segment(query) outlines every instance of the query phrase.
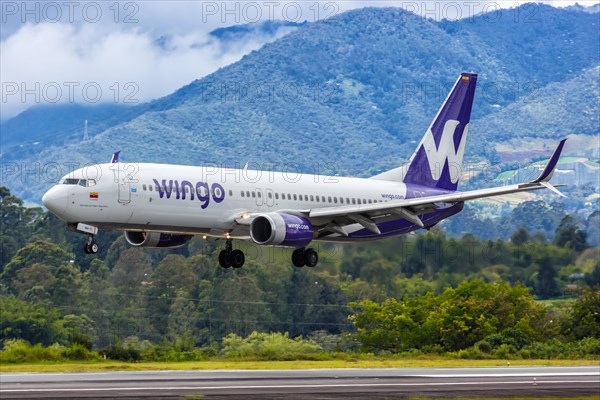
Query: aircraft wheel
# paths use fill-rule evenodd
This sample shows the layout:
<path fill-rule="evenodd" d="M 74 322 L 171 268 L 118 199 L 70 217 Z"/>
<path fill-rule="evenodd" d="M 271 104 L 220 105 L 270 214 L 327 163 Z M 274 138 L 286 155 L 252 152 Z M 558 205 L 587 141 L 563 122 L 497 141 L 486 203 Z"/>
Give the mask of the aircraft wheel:
<path fill-rule="evenodd" d="M 89 246 L 90 253 L 93 254 L 97 254 L 99 251 L 99 246 L 96 242 L 92 242 Z"/>
<path fill-rule="evenodd" d="M 244 253 L 241 250 L 237 249 L 233 250 L 229 256 L 229 261 L 230 259 L 231 264 L 235 269 L 240 268 L 244 265 L 245 259 Z"/>
<path fill-rule="evenodd" d="M 231 267 L 230 258 L 230 254 L 226 250 L 222 250 L 219 254 L 219 258 L 218 256 L 220 266 L 223 268 L 227 268 Z"/>
<path fill-rule="evenodd" d="M 86 243 L 84 246 L 84 252 L 87 254 L 91 254 L 91 248 L 90 244 Z"/>
<path fill-rule="evenodd" d="M 306 265 L 311 268 L 316 266 L 318 262 L 318 254 L 314 249 L 310 248 L 306 250 L 305 250 L 303 254 Z"/>
<path fill-rule="evenodd" d="M 304 266 L 305 264 L 304 250 L 305 249 L 301 248 L 293 251 L 292 256 L 292 262 L 294 266 L 300 268 Z"/>

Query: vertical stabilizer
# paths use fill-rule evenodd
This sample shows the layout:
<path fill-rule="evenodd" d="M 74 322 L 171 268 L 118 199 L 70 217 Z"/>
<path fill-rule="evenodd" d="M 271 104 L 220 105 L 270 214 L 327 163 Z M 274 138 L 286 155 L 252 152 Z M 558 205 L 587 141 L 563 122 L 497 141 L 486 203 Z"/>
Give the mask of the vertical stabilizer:
<path fill-rule="evenodd" d="M 454 191 L 457 187 L 462 171 L 462 163 L 477 78 L 476 74 L 462 73 L 459 77 L 431 124 L 407 165 L 376 175 L 373 179 L 396 181 Z"/>

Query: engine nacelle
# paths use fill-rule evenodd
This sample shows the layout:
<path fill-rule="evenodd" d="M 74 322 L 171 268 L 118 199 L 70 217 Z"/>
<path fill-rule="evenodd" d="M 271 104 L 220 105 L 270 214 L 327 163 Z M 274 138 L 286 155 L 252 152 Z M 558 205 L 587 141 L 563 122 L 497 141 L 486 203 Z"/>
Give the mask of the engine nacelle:
<path fill-rule="evenodd" d="M 252 239 L 256 244 L 263 245 L 277 245 L 289 247 L 299 248 L 307 246 L 314 239 L 314 229 L 310 221 L 305 218 L 294 215 L 282 213 L 267 213 L 257 216 L 252 222 L 250 228 L 250 234 Z"/>
<path fill-rule="evenodd" d="M 126 241 L 132 246 L 141 247 L 164 248 L 166 249 L 171 248 L 177 248 L 182 246 L 194 236 L 190 235 L 183 235 L 154 232 L 142 232 L 126 231 L 125 234 Z"/>

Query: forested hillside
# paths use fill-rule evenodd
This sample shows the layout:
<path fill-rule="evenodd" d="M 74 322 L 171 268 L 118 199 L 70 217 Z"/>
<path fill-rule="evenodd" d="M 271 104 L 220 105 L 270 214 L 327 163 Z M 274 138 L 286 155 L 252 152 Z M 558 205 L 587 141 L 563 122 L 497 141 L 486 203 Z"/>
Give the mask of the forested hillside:
<path fill-rule="evenodd" d="M 410 155 L 460 71 L 474 71 L 480 74 L 466 156 L 468 161 L 500 161 L 497 146 L 523 147 L 525 137 L 529 156 L 538 156 L 549 144 L 535 139 L 555 140 L 571 134 L 598 135 L 597 116 L 600 112 L 598 90 L 598 15 L 574 9 L 560 9 L 532 3 L 499 14 L 481 15 L 466 20 L 435 22 L 396 8 L 368 8 L 347 12 L 319 22 L 303 24 L 284 37 L 249 54 L 240 61 L 192 83 L 170 95 L 115 116 L 87 142 L 65 140 L 39 148 L 24 146 L 1 156 L 12 167 L 2 182 L 25 199 L 36 201 L 53 182 L 41 175 L 25 174 L 19 166 L 97 162 L 104 162 L 119 148 L 126 161 L 172 162 L 174 153 L 181 164 L 213 163 L 228 166 L 250 163 L 268 163 L 278 166 L 293 164 L 305 172 L 324 171 L 341 174 L 366 175 L 398 165 Z"/>
<path fill-rule="evenodd" d="M 451 353 L 461 357 L 597 357 L 600 353 L 600 254 L 598 248 L 590 248 L 585 238 L 589 230 L 564 213 L 557 222 L 547 219 L 561 210 L 541 214 L 543 203 L 517 209 L 511 219 L 540 217 L 531 223 L 531 231 L 521 228 L 512 233 L 510 240 L 482 240 L 471 234 L 451 238 L 439 230 L 371 243 L 340 246 L 320 246 L 321 261 L 317 269 L 291 267 L 288 250 L 242 244 L 249 259 L 242 270 L 218 268 L 216 256 L 223 243 L 196 238 L 178 251 L 131 248 L 120 234 L 103 232 L 99 237 L 103 251 L 96 258 L 82 252 L 84 237 L 65 230 L 62 222 L 40 209 L 23 208 L 21 200 L 1 187 L 2 212 L 0 292 L 0 360 L 7 362 L 41 359 L 98 358 L 90 350 L 99 350 L 113 359 L 202 359 L 213 356 L 275 358 L 322 357 L 324 352 Z M 562 307 L 547 308 L 533 300 L 537 299 L 570 298 Z M 57 343 L 63 346 L 32 350 L 20 339 L 39 347 Z M 556 226 L 552 241 L 546 239 L 543 229 Z"/>

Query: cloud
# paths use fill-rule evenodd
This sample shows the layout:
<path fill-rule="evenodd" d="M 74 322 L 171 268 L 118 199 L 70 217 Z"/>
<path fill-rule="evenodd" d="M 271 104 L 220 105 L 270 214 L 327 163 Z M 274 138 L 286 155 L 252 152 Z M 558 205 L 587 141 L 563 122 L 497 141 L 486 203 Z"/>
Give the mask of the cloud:
<path fill-rule="evenodd" d="M 190 82 L 238 60 L 244 55 L 289 32 L 289 28 L 282 28 L 271 36 L 259 33 L 249 35 L 237 43 L 224 45 L 203 30 L 176 35 L 165 35 L 158 42 L 149 32 L 136 29 L 114 31 L 101 24 L 88 24 L 41 23 L 37 24 L 26 24 L 0 44 L 0 67 L 2 83 L 2 101 L 1 116 L 3 120 L 16 114 L 35 104 L 62 103 L 128 103 L 143 102 L 163 96 Z"/>
<path fill-rule="evenodd" d="M 259 34 L 247 35 L 238 43 L 224 45 L 209 34 L 214 28 L 270 20 L 313 21 L 327 18 L 349 10 L 368 6 L 377 7 L 402 7 L 429 18 L 454 20 L 502 7 L 514 7 L 519 2 L 507 1 L 408 1 L 386 0 L 302 1 L 131 1 L 109 2 L 92 1 L 74 2 L 26 2 L 2 0 L 0 4 L 2 17 L 0 33 L 0 72 L 1 88 L 0 119 L 4 120 L 36 104 L 61 103 L 98 103 L 115 102 L 122 103 L 143 102 L 166 95 L 187 84 L 239 59 L 244 55 L 289 32 L 289 28 L 282 28 L 273 35 Z M 576 3 L 569 0 L 547 0 L 545 2 L 558 7 Z"/>

